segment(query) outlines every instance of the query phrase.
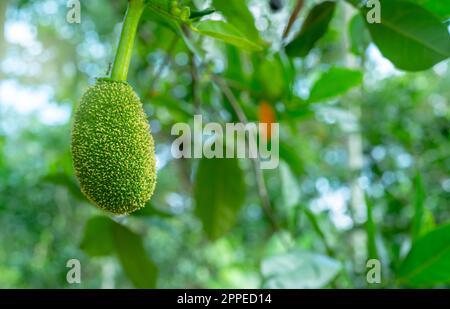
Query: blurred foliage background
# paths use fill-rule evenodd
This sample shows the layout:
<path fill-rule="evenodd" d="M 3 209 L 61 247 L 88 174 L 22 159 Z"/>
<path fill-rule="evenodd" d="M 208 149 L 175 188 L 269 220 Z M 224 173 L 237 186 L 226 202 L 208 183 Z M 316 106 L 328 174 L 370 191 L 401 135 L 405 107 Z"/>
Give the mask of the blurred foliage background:
<path fill-rule="evenodd" d="M 1 0 L 0 9 L 0 288 L 122 288 L 131 287 L 188 288 L 257 288 L 261 287 L 314 288 L 396 287 L 413 286 L 447 287 L 450 282 L 450 229 L 446 224 L 450 217 L 450 72 L 447 61 L 442 61 L 426 70 L 407 72 L 398 69 L 386 58 L 383 43 L 376 41 L 376 31 L 369 34 L 356 8 L 343 1 L 323 4 L 319 1 L 306 1 L 290 32 L 283 41 L 283 33 L 297 1 L 234 0 L 184 1 L 192 8 L 204 9 L 213 6 L 218 11 L 204 19 L 226 20 L 263 49 L 254 52 L 188 31 L 181 37 L 150 9 L 145 12 L 140 25 L 128 79 L 143 101 L 155 138 L 158 163 L 158 182 L 155 195 L 144 210 L 129 217 L 110 218 L 85 200 L 73 175 L 70 151 L 71 116 L 82 94 L 95 78 L 106 75 L 113 58 L 127 1 L 81 1 L 81 24 L 66 22 L 67 1 L 46 0 L 36 1 Z M 261 102 L 270 105 L 280 125 L 280 167 L 263 173 L 270 201 L 269 215 L 263 208 L 251 162 L 247 160 L 174 160 L 170 154 L 172 124 L 179 122 L 192 123 L 194 113 L 202 113 L 204 121 L 233 122 L 238 120 L 229 100 L 235 98 L 251 121 L 259 122 Z M 450 5 L 444 1 L 415 1 L 443 23 L 449 16 Z M 66 261 L 73 258 L 81 260 L 82 284 L 69 285 L 66 280 Z M 382 267 L 382 283 L 373 285 L 366 280 L 368 258 L 380 259 Z M 308 30 L 305 20 L 315 5 L 320 19 L 310 17 L 315 28 Z M 230 88 L 232 96 L 225 96 L 223 87 L 212 81 L 218 76 Z M 311 45 L 284 45 L 300 36 L 305 42 L 318 41 Z"/>

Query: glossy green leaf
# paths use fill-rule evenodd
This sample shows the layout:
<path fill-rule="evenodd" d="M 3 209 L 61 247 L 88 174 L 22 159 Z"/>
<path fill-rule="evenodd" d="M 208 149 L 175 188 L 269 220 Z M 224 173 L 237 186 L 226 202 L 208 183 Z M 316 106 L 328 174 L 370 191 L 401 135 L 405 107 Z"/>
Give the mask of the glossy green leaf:
<path fill-rule="evenodd" d="M 190 19 L 195 19 L 203 17 L 214 13 L 215 11 L 216 10 L 212 8 L 208 8 L 200 11 L 192 11 L 191 10 Z"/>
<path fill-rule="evenodd" d="M 339 273 L 341 266 L 339 262 L 333 259 L 323 255 L 311 252 L 296 250 L 291 252 L 267 258 L 262 261 L 261 271 L 265 279 L 265 283 L 264 288 L 289 288 L 294 289 L 315 288 L 319 288 L 323 287 L 327 284 Z"/>
<path fill-rule="evenodd" d="M 416 4 L 401 0 L 380 0 L 382 9 L 381 12 L 381 23 L 367 24 L 373 40 L 380 50 L 382 54 L 392 62 L 397 68 L 408 71 L 419 71 L 429 69 L 434 65 L 446 59 L 450 56 L 450 38 L 447 26 L 435 15 L 427 10 Z M 367 12 L 366 7 L 362 11 Z"/>
<path fill-rule="evenodd" d="M 224 41 L 224 42 L 235 46 L 249 51 L 256 51 L 263 50 L 261 46 L 253 42 L 247 38 L 238 30 L 230 24 L 222 21 L 207 20 L 197 23 L 192 29 L 200 34 Z"/>
<path fill-rule="evenodd" d="M 155 288 L 156 286 L 157 275 L 158 271 L 156 266 L 148 257 L 142 242 L 141 237 L 120 224 L 115 223 L 113 226 L 113 232 L 115 248 L 123 269 L 127 276 L 136 288 Z"/>
<path fill-rule="evenodd" d="M 336 3 L 331 1 L 325 1 L 313 7 L 303 24 L 300 32 L 291 43 L 286 46 L 286 53 L 292 57 L 305 57 L 311 50 L 319 39 L 327 32 L 329 24 L 334 14 Z"/>
<path fill-rule="evenodd" d="M 413 245 L 410 251 L 400 267 L 398 273 L 398 282 L 404 285 L 418 287 L 433 287 L 450 283 L 450 224 L 446 224 L 431 231 L 418 239 Z"/>
<path fill-rule="evenodd" d="M 196 204 L 195 213 L 202 223 L 207 235 L 212 241 L 224 235 L 234 224 L 238 213 L 244 201 L 245 195 L 245 185 L 241 168 L 237 159 L 211 159 L 203 158 L 200 161 L 196 176 L 194 194 Z"/>
<path fill-rule="evenodd" d="M 86 224 L 84 230 L 84 234 L 82 240 L 80 244 L 80 248 L 88 255 L 92 257 L 96 257 L 112 255 L 115 249 L 114 245 L 114 241 L 112 233 L 112 229 L 114 222 L 110 219 L 106 217 L 101 216 L 97 216 L 90 219 Z"/>
<path fill-rule="evenodd" d="M 327 100 L 344 94 L 353 88 L 358 86 L 362 84 L 363 78 L 363 74 L 361 71 L 343 68 L 333 67 L 321 75 L 319 79 L 315 83 L 311 91 L 309 102 L 312 103 Z"/>
<path fill-rule="evenodd" d="M 448 1 L 444 0 L 412 0 L 410 1 L 419 4 L 430 11 L 437 15 L 444 20 L 450 18 L 450 5 Z"/>

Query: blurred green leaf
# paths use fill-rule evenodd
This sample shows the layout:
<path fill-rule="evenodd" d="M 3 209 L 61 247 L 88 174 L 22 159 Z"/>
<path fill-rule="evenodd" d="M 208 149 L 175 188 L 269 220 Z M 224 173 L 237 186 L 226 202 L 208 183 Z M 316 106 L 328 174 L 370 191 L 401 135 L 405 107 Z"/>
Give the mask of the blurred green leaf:
<path fill-rule="evenodd" d="M 279 166 L 280 170 L 281 185 L 284 204 L 284 207 L 291 208 L 297 204 L 300 198 L 300 188 L 295 177 L 292 173 L 287 163 L 283 161 L 281 161 Z"/>
<path fill-rule="evenodd" d="M 106 217 L 102 216 L 98 216 L 90 219 L 86 224 L 84 228 L 84 234 L 82 240 L 80 244 L 80 248 L 88 255 L 92 257 L 98 257 L 112 255 L 115 249 L 114 246 L 114 241 L 112 233 L 113 221 Z"/>
<path fill-rule="evenodd" d="M 211 14 L 215 12 L 215 9 L 211 8 L 209 8 L 199 11 L 192 11 L 191 10 L 190 19 L 195 19 L 203 17 Z"/>
<path fill-rule="evenodd" d="M 367 212 L 367 222 L 366 220 L 365 226 L 367 237 L 367 254 L 368 259 L 379 259 L 376 241 L 376 225 L 373 216 L 373 204 L 371 199 L 366 195 L 365 199 Z"/>
<path fill-rule="evenodd" d="M 84 235 L 82 240 L 80 246 L 89 256 L 94 257 L 106 256 L 116 253 L 121 263 L 123 269 L 126 275 L 136 288 L 155 288 L 157 278 L 158 270 L 156 266 L 148 257 L 144 248 L 141 237 L 122 225 L 114 221 L 107 217 L 102 216 L 98 216 L 89 220 L 86 225 L 84 231 Z"/>
<path fill-rule="evenodd" d="M 423 236 L 425 234 L 436 228 L 436 224 L 435 219 L 433 214 L 428 208 L 424 208 L 424 210 L 422 222 L 421 227 L 419 232 L 419 236 Z"/>
<path fill-rule="evenodd" d="M 136 288 L 146 289 L 147 288 L 155 288 L 157 279 L 158 270 L 156 266 L 148 257 L 142 242 L 141 237 L 120 224 L 113 224 L 113 231 L 115 248 L 123 269 L 127 276 Z"/>
<path fill-rule="evenodd" d="M 64 173 L 55 173 L 44 176 L 42 179 L 43 182 L 47 182 L 56 185 L 62 186 L 68 189 L 68 190 L 72 195 L 78 199 L 78 200 L 87 202 L 88 201 L 81 191 L 80 187 L 79 187 L 74 178 Z"/>
<path fill-rule="evenodd" d="M 370 35 L 367 29 L 364 21 L 364 17 L 360 14 L 356 14 L 350 21 L 349 26 L 349 31 L 351 43 L 350 51 L 356 55 L 363 55 L 365 51 L 369 45 L 371 40 Z"/>
<path fill-rule="evenodd" d="M 263 260 L 261 268 L 262 273 L 265 279 L 265 283 L 264 288 L 289 288 L 294 289 L 315 288 L 319 288 L 323 287 L 331 281 L 339 273 L 341 266 L 339 262 L 326 256 L 316 253 L 305 251 L 296 250 L 291 252 L 270 257 Z"/>
<path fill-rule="evenodd" d="M 230 24 L 222 21 L 207 20 L 197 23 L 192 29 L 197 32 L 203 35 L 209 36 L 213 38 L 221 40 L 227 43 L 243 49 L 249 51 L 259 51 L 264 48 L 256 43 L 251 41 L 247 38 L 238 30 Z"/>
<path fill-rule="evenodd" d="M 243 86 L 243 87 L 247 85 L 248 81 L 248 77 L 244 69 L 244 58 L 243 54 L 240 49 L 235 46 L 227 44 L 225 47 L 226 56 L 228 63 L 226 67 L 226 71 L 223 74 L 223 76 Z"/>
<path fill-rule="evenodd" d="M 202 48 L 195 43 L 186 33 L 184 30 L 185 24 L 180 20 L 171 14 L 170 13 L 168 7 L 168 1 L 164 0 L 158 0 L 156 1 L 149 1 L 148 5 L 147 5 L 142 18 L 143 20 L 148 19 L 156 22 L 169 28 L 179 37 L 183 39 L 183 41 L 189 50 L 195 54 L 201 57 L 204 55 Z"/>
<path fill-rule="evenodd" d="M 286 46 L 286 53 L 292 57 L 305 57 L 311 50 L 319 39 L 324 36 L 328 29 L 328 26 L 334 14 L 336 3 L 331 1 L 325 1 L 312 8 L 302 26 L 300 33 L 295 38 L 295 39 Z"/>
<path fill-rule="evenodd" d="M 196 203 L 195 214 L 201 220 L 204 229 L 208 237 L 212 240 L 218 239 L 226 233 L 232 227 L 236 220 L 236 216 L 244 201 L 245 195 L 245 185 L 241 168 L 237 159 L 210 159 L 204 158 L 200 160 L 195 181 L 194 195 Z"/>
<path fill-rule="evenodd" d="M 213 4 L 216 9 L 225 16 L 228 22 L 238 29 L 250 39 L 255 42 L 259 42 L 260 40 L 259 32 L 256 28 L 254 18 L 249 9 L 245 1 L 241 0 L 229 0 L 225 1 L 221 0 L 213 0 Z"/>
<path fill-rule="evenodd" d="M 134 216 L 141 217 L 154 217 L 152 216 L 163 218 L 172 218 L 176 215 L 168 211 L 162 210 L 150 203 L 146 203 L 148 204 L 143 208 L 131 214 Z"/>
<path fill-rule="evenodd" d="M 303 210 L 313 229 L 318 235 L 322 241 L 326 250 L 328 255 L 330 256 L 334 256 L 334 252 L 327 240 L 325 234 L 322 229 L 315 214 L 306 207 L 302 207 Z"/>
<path fill-rule="evenodd" d="M 420 287 L 432 287 L 450 283 L 450 223 L 439 227 L 431 231 L 418 239 L 413 245 L 410 251 L 400 267 L 398 273 L 398 282 L 407 286 Z"/>
<path fill-rule="evenodd" d="M 142 18 L 143 20 L 147 19 L 152 20 L 159 23 L 164 25 L 172 29 L 176 34 L 180 28 L 180 24 L 179 19 L 175 18 L 170 12 L 169 5 L 169 1 L 165 0 L 151 0 L 153 1 L 148 1 Z"/>
<path fill-rule="evenodd" d="M 294 174 L 298 176 L 302 174 L 304 170 L 302 162 L 297 153 L 295 148 L 292 146 L 287 142 L 281 141 L 279 146 L 280 148 L 280 158 L 282 159 L 289 164 L 290 168 Z"/>
<path fill-rule="evenodd" d="M 415 193 L 414 202 L 414 215 L 413 222 L 412 237 L 414 241 L 420 234 L 422 227 L 424 216 L 424 212 L 425 204 L 424 206 L 425 195 L 425 191 L 422 176 L 418 173 L 414 180 Z"/>
<path fill-rule="evenodd" d="M 311 103 L 322 101 L 336 97 L 344 94 L 353 88 L 358 86 L 362 83 L 363 79 L 363 74 L 361 71 L 343 68 L 332 67 L 326 72 L 321 75 L 312 88 L 310 96 L 308 101 Z"/>
<path fill-rule="evenodd" d="M 253 91 L 259 95 L 261 100 L 269 101 L 272 100 L 277 100 L 284 95 L 287 91 L 286 83 L 289 81 L 284 78 L 284 73 L 282 65 L 279 58 L 270 58 L 260 59 L 257 57 L 253 57 L 253 62 L 255 69 L 251 83 Z"/>
<path fill-rule="evenodd" d="M 384 56 L 390 60 L 397 68 L 408 71 L 419 71 L 429 69 L 434 65 L 446 59 L 450 56 L 450 39 L 447 26 L 439 20 L 436 16 L 420 6 L 413 3 L 401 0 L 380 0 L 382 10 L 381 19 L 381 23 L 367 24 L 373 40 Z M 366 13 L 368 10 L 364 7 L 362 12 Z"/>

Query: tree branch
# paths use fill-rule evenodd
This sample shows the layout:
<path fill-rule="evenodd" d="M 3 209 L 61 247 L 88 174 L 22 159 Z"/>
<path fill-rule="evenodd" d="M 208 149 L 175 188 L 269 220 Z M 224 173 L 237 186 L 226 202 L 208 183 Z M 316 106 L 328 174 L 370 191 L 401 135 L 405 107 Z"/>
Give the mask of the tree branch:
<path fill-rule="evenodd" d="M 271 206 L 270 199 L 266 186 L 264 176 L 261 170 L 260 165 L 260 158 L 258 152 L 256 158 L 252 159 L 252 164 L 255 174 L 258 190 L 258 194 L 262 203 L 262 207 L 268 218 L 271 223 L 272 227 L 275 232 L 281 231 L 281 229 L 274 214 Z M 239 121 L 245 125 L 248 124 L 248 120 L 244 112 L 240 106 L 236 98 L 228 86 L 225 80 L 217 76 L 213 75 L 212 77 L 213 81 L 220 89 L 230 103 L 233 109 L 237 115 Z M 288 249 L 291 246 L 284 239 L 280 234 L 280 238 L 282 241 L 284 246 Z"/>
<path fill-rule="evenodd" d="M 283 39 L 285 39 L 288 35 L 301 10 L 303 6 L 304 2 L 304 0 L 297 0 L 296 6 L 295 6 L 293 11 L 290 17 L 286 28 L 283 34 Z"/>

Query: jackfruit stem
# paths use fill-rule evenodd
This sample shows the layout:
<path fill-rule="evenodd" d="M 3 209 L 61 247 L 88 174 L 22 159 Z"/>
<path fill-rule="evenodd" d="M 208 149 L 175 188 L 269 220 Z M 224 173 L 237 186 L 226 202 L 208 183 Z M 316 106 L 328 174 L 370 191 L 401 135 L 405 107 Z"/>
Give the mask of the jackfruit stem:
<path fill-rule="evenodd" d="M 129 67 L 131 60 L 135 38 L 141 16 L 145 7 L 145 0 L 129 0 L 126 14 L 124 20 L 114 62 L 112 69 L 111 76 L 112 80 L 126 81 Z"/>

